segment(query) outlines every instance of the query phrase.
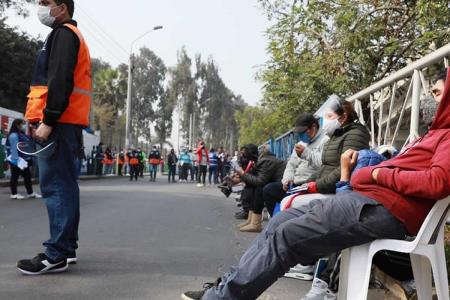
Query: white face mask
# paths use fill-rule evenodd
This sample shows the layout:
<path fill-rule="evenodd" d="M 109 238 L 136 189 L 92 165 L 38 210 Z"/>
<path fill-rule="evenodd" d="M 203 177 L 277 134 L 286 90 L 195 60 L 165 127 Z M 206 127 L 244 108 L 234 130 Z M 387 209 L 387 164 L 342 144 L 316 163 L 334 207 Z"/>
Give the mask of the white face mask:
<path fill-rule="evenodd" d="M 331 120 L 325 119 L 323 123 L 323 129 L 329 137 L 333 136 L 335 132 L 335 131 L 341 129 L 341 125 L 339 121 L 336 119 Z"/>
<path fill-rule="evenodd" d="M 37 11 L 38 17 L 39 19 L 42 24 L 49 27 L 52 27 L 56 20 L 56 17 L 52 16 L 51 13 L 52 7 L 48 6 L 41 6 L 41 4 L 38 8 L 38 13 Z"/>

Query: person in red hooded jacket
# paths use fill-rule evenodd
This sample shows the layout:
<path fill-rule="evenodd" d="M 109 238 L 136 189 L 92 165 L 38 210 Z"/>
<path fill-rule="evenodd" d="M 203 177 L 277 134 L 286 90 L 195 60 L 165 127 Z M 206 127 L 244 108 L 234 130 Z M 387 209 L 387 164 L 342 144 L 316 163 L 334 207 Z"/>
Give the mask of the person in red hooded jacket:
<path fill-rule="evenodd" d="M 235 268 L 214 283 L 206 284 L 204 290 L 184 293 L 181 298 L 188 299 L 216 300 L 221 299 L 256 299 L 279 278 L 283 276 L 290 268 L 298 264 L 308 265 L 323 257 L 347 248 L 368 243 L 376 239 L 405 239 L 407 235 L 416 235 L 430 210 L 436 202 L 450 196 L 450 161 L 447 156 L 450 145 L 450 80 L 446 80 L 445 87 L 436 116 L 427 134 L 409 145 L 396 157 L 373 167 L 363 168 L 354 173 L 351 179 L 353 190 L 340 193 L 328 199 L 318 199 L 304 206 L 289 209 L 276 215 L 244 254 Z M 347 154 L 348 159 L 343 161 L 345 168 L 352 169 L 357 159 Z M 436 98 L 438 92 L 432 91 Z M 450 74 L 448 68 L 446 79 Z"/>
<path fill-rule="evenodd" d="M 200 141 L 199 145 L 197 149 L 197 153 L 198 159 L 197 158 L 198 172 L 198 187 L 205 187 L 207 169 L 209 164 L 209 154 L 205 144 L 203 141 Z"/>

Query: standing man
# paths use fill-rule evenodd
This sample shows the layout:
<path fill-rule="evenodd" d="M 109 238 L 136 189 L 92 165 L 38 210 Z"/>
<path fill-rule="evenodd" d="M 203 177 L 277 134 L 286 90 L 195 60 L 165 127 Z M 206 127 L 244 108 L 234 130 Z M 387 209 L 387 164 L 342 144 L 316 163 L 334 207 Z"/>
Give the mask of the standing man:
<path fill-rule="evenodd" d="M 207 169 L 209 164 L 209 154 L 205 144 L 203 141 L 200 141 L 197 151 L 197 156 L 198 156 L 197 160 L 198 170 L 198 182 L 197 187 L 205 187 Z"/>
<path fill-rule="evenodd" d="M 157 169 L 160 163 L 161 156 L 160 152 L 157 148 L 156 146 L 153 146 L 152 150 L 149 155 L 149 160 L 150 168 L 149 166 L 150 176 L 150 182 L 156 182 Z"/>
<path fill-rule="evenodd" d="M 50 239 L 44 243 L 45 251 L 32 259 L 26 259 L 18 262 L 17 267 L 23 274 L 34 275 L 67 271 L 69 263 L 75 263 L 78 237 L 78 229 L 80 214 L 79 193 L 77 167 L 77 152 L 82 148 L 82 129 L 88 126 L 92 92 L 91 63 L 88 47 L 81 33 L 77 27 L 77 23 L 72 19 L 74 12 L 74 0 L 40 0 L 38 14 L 41 23 L 53 29 L 40 52 L 31 85 L 25 118 L 34 125 L 33 136 L 35 140 L 45 145 L 53 142 L 57 146 L 53 147 L 54 151 L 49 157 L 39 157 L 40 187 L 47 206 L 50 226 Z"/>

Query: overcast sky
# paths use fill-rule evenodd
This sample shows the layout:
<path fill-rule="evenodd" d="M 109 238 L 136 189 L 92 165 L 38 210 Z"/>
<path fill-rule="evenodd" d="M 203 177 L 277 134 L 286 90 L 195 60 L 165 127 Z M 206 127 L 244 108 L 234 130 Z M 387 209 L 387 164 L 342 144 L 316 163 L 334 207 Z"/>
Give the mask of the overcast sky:
<path fill-rule="evenodd" d="M 212 55 L 220 67 L 221 75 L 228 87 L 236 94 L 241 94 L 248 103 L 255 104 L 261 99 L 261 83 L 255 80 L 256 74 L 269 57 L 266 52 L 267 42 L 264 33 L 269 24 L 255 0 L 134 0 L 122 1 L 100 0 L 76 0 L 77 5 L 75 17 L 90 46 L 93 57 L 101 58 L 115 66 L 121 62 L 127 62 L 128 52 L 132 41 L 146 31 L 156 25 L 164 26 L 163 30 L 152 33 L 136 44 L 136 49 L 145 45 L 161 57 L 168 66 L 175 65 L 177 52 L 182 46 L 186 46 L 188 53 L 193 57 L 195 53 L 200 53 L 205 59 Z M 29 17 L 25 19 L 9 13 L 8 24 L 16 26 L 33 36 L 45 37 L 50 29 L 40 24 L 36 16 L 35 6 L 32 5 Z M 108 39 L 104 32 L 113 38 L 117 44 Z"/>

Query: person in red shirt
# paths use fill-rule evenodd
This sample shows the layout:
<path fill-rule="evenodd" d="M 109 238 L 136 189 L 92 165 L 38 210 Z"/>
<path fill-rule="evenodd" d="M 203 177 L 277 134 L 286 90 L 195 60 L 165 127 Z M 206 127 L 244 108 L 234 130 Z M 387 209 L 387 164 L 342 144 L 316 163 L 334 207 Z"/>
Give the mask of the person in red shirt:
<path fill-rule="evenodd" d="M 321 258 L 350 247 L 365 244 L 377 239 L 405 239 L 407 235 L 416 235 L 428 213 L 436 202 L 450 196 L 450 161 L 447 156 L 450 145 L 450 80 L 446 80 L 437 114 L 427 134 L 409 145 L 396 157 L 373 167 L 363 168 L 354 173 L 351 179 L 352 191 L 343 192 L 325 200 L 319 199 L 297 209 L 292 208 L 278 214 L 271 220 L 266 228 L 255 240 L 241 258 L 238 265 L 214 283 L 205 284 L 205 290 L 183 293 L 182 299 L 206 300 L 229 299 L 256 299 L 279 278 L 283 276 L 290 268 L 298 264 L 309 265 Z M 343 159 L 344 166 L 351 171 L 356 163 L 355 156 L 346 154 L 348 159 Z M 440 92 L 432 91 L 435 97 Z M 448 68 L 446 79 L 450 74 Z"/>

